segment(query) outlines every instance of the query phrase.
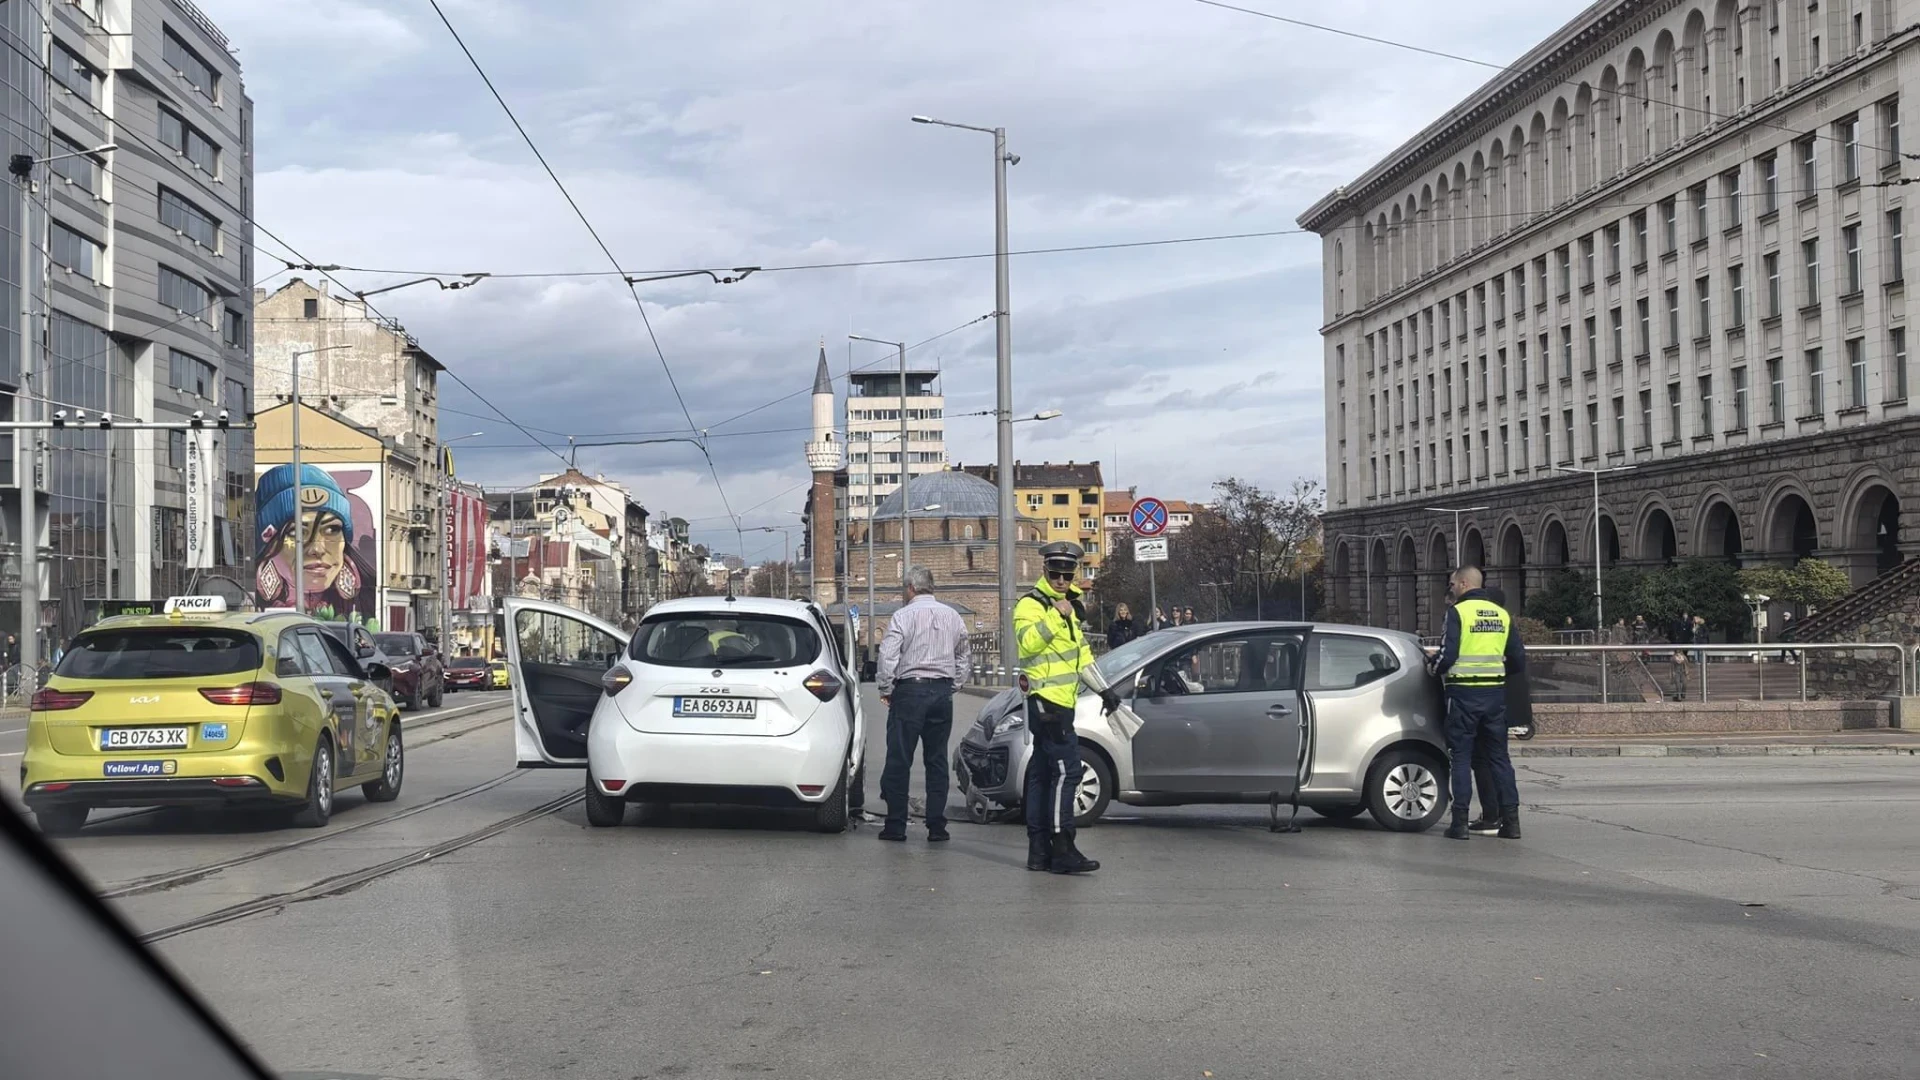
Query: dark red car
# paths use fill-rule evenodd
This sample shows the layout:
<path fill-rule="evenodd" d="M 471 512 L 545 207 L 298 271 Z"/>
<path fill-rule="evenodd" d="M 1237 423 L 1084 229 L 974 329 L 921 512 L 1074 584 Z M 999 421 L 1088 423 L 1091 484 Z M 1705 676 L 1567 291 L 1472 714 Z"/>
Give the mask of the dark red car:
<path fill-rule="evenodd" d="M 431 708 L 439 708 L 446 689 L 445 670 L 441 656 L 435 646 L 420 634 L 412 632 L 386 632 L 373 635 L 377 644 L 386 657 L 393 679 L 393 693 L 406 709 L 417 710 L 424 704 Z"/>
<path fill-rule="evenodd" d="M 456 657 L 447 663 L 445 678 L 447 690 L 451 692 L 462 689 L 477 690 L 490 689 L 491 678 L 488 663 L 483 657 Z"/>

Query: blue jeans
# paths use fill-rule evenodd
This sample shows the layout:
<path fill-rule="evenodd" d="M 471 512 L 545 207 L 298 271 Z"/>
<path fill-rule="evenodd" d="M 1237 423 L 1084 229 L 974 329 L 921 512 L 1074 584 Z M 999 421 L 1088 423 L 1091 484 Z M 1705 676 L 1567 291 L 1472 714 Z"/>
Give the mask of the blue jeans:
<path fill-rule="evenodd" d="M 1070 840 L 1075 831 L 1075 800 L 1083 775 L 1083 766 L 1074 725 L 1074 710 L 1031 695 L 1027 702 L 1028 725 L 1032 739 L 1032 753 L 1025 780 L 1023 802 L 1029 838 L 1065 834 Z"/>
<path fill-rule="evenodd" d="M 1472 799 L 1476 758 L 1484 763 L 1500 809 L 1517 808 L 1519 803 L 1515 774 L 1509 754 L 1505 715 L 1505 691 L 1503 687 L 1477 687 L 1449 686 L 1447 692 L 1448 711 L 1445 731 L 1450 752 L 1451 794 L 1455 811 L 1465 813 Z"/>
<path fill-rule="evenodd" d="M 887 826 L 903 828 L 908 818 L 910 781 L 915 748 L 920 748 L 926 774 L 926 822 L 930 830 L 944 829 L 950 782 L 949 744 L 952 727 L 952 683 L 943 681 L 901 681 L 892 688 L 886 731 L 887 755 L 881 778 L 881 795 L 887 806 Z"/>

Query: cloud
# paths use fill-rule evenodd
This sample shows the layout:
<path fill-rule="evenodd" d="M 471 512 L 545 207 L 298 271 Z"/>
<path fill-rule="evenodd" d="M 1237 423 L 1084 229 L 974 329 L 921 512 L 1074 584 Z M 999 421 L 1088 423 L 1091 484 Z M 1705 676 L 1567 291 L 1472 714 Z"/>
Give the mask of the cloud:
<path fill-rule="evenodd" d="M 1362 171 L 1487 78 L 1486 70 L 1173 0 L 1116 0 L 1087 4 L 790 1 L 442 0 L 448 13 L 626 271 L 793 265 L 991 251 L 991 144 L 987 135 L 908 124 L 912 113 L 1005 127 L 1020 163 L 1009 175 L 1011 237 L 1017 250 L 1292 228 L 1299 210 Z M 625 286 L 613 277 L 513 278 L 516 272 L 612 269 L 426 6 L 397 0 L 292 7 L 264 0 L 199 0 L 241 50 L 256 111 L 257 217 L 314 261 L 394 271 L 490 271 L 500 275 L 454 293 L 421 286 L 375 298 L 439 359 L 557 455 L 454 385 L 441 397 L 447 431 L 487 431 L 462 447 L 463 474 L 520 484 L 558 466 L 575 434 L 581 468 L 627 481 L 656 514 L 694 519 L 699 538 L 729 550 L 738 544 L 705 460 L 688 444 L 592 446 L 615 435 L 706 428 L 727 501 L 754 526 L 785 524 L 804 501 L 807 394 L 819 341 L 842 372 L 848 331 L 917 341 L 972 321 L 994 307 L 991 259 L 760 273 L 728 286 L 699 277 L 638 286 L 685 405 L 684 413 Z M 1012 272 L 1015 410 L 1062 409 L 1063 418 L 1016 428 L 1019 457 L 1105 461 L 1110 482 L 1193 499 L 1229 473 L 1277 487 L 1324 472 L 1319 240 L 1308 235 L 1015 257 Z M 1572 0 L 1478 0 L 1470 8 L 1353 0 L 1318 17 L 1469 55 L 1508 61 L 1578 11 Z M 995 338 L 990 321 L 950 334 L 916 356 L 941 368 L 953 461 L 990 460 L 995 442 L 990 418 L 958 415 L 993 407 Z M 404 282 L 396 273 L 341 272 L 353 289 Z M 879 347 L 859 346 L 856 362 L 887 362 Z"/>

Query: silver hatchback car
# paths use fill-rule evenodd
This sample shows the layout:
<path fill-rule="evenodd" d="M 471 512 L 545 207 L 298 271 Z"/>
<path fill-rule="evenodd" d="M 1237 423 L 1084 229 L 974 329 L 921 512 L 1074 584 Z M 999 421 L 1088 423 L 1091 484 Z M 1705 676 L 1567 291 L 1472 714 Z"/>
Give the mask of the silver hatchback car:
<path fill-rule="evenodd" d="M 1346 625 L 1246 622 L 1189 625 L 1148 634 L 1104 654 L 1084 676 L 1075 719 L 1085 767 L 1076 802 L 1076 822 L 1084 827 L 1099 819 L 1113 799 L 1135 806 L 1297 802 L 1326 817 L 1344 820 L 1367 810 L 1383 828 L 1420 832 L 1434 826 L 1448 807 L 1443 688 L 1428 671 L 1418 639 L 1406 633 Z M 958 779 L 973 818 L 982 822 L 1020 805 L 1030 748 L 1023 697 L 1010 689 L 989 701 L 959 747 Z M 1130 738 L 1101 712 L 1100 688 L 1117 689 L 1125 709 L 1113 719 L 1140 721 Z"/>

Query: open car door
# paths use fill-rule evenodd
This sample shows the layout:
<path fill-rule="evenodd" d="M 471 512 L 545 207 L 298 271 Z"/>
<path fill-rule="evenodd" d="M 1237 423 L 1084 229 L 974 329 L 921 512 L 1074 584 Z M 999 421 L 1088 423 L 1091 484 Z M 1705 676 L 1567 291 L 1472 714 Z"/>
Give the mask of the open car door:
<path fill-rule="evenodd" d="M 562 604 L 511 596 L 503 602 L 513 701 L 516 760 L 520 768 L 586 768 L 587 762 L 586 735 L 590 721 L 604 693 L 601 678 L 625 653 L 630 636 L 613 624 Z"/>

